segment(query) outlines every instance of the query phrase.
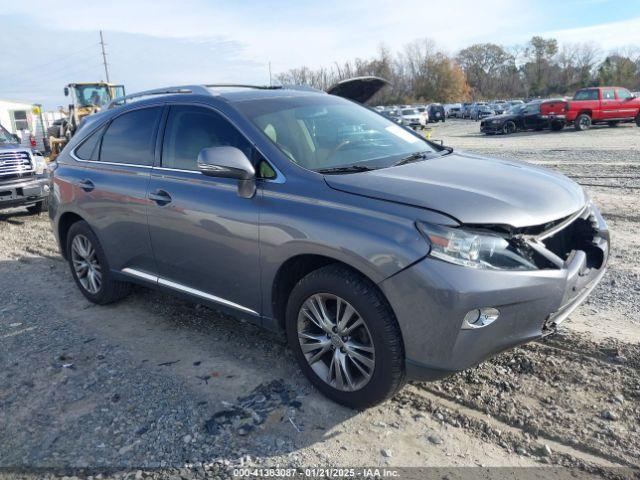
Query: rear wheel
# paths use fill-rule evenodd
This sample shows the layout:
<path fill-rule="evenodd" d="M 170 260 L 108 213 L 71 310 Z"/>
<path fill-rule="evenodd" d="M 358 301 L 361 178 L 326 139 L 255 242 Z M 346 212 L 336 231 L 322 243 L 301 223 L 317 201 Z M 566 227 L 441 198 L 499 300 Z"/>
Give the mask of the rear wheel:
<path fill-rule="evenodd" d="M 639 112 L 635 119 L 635 122 L 638 127 L 640 127 L 640 114 Z"/>
<path fill-rule="evenodd" d="M 98 304 L 107 304 L 118 300 L 126 296 L 130 291 L 131 284 L 115 280 L 111 274 L 106 256 L 96 236 L 87 223 L 83 221 L 79 221 L 71 226 L 67 235 L 67 258 L 76 284 L 85 297 L 92 302 Z"/>
<path fill-rule="evenodd" d="M 592 120 L 590 116 L 586 114 L 580 114 L 576 119 L 574 125 L 575 130 L 579 131 L 583 131 L 588 129 L 590 128 L 592 124 Z"/>
<path fill-rule="evenodd" d="M 367 279 L 350 269 L 336 265 L 330 265 L 309 273 L 293 289 L 288 301 L 286 317 L 286 326 L 288 342 L 303 372 L 314 385 L 329 398 L 348 407 L 362 409 L 378 404 L 393 396 L 405 384 L 404 352 L 399 328 L 393 312 L 379 290 Z"/>
<path fill-rule="evenodd" d="M 514 122 L 512 121 L 508 121 L 503 125 L 502 130 L 503 134 L 508 135 L 516 132 L 517 128 Z"/>
<path fill-rule="evenodd" d="M 551 130 L 554 131 L 559 131 L 563 129 L 564 128 L 564 124 L 561 122 L 552 122 L 551 125 Z"/>

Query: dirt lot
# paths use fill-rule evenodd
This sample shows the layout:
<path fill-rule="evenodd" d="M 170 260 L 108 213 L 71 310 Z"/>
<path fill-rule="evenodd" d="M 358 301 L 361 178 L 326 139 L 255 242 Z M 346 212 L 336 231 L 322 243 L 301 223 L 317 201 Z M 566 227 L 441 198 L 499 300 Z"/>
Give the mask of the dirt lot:
<path fill-rule="evenodd" d="M 101 470 L 132 478 L 166 475 L 187 478 L 229 475 L 229 466 L 346 466 L 441 467 L 440 474 L 459 479 L 463 466 L 569 466 L 578 478 L 631 475 L 609 467 L 640 467 L 640 227 L 640 127 L 595 128 L 587 132 L 533 133 L 488 137 L 479 135 L 477 122 L 453 121 L 434 127 L 433 137 L 457 148 L 542 164 L 576 178 L 600 207 L 612 230 L 613 251 L 608 272 L 589 300 L 565 322 L 557 335 L 501 355 L 485 364 L 440 382 L 411 384 L 388 403 L 361 413 L 340 407 L 318 394 L 302 376 L 287 349 L 270 334 L 206 308 L 140 288 L 122 303 L 101 308 L 88 303 L 75 287 L 65 262 L 59 257 L 46 215 L 30 216 L 18 209 L 0 213 L 0 469 L 42 476 L 46 470 L 82 475 Z"/>

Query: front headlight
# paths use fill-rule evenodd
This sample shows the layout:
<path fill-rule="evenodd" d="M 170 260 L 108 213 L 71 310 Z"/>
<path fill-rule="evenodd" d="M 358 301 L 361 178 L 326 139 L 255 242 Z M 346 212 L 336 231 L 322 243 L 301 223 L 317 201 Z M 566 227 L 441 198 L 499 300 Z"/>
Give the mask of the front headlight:
<path fill-rule="evenodd" d="M 32 155 L 32 158 L 34 163 L 35 171 L 37 175 L 42 175 L 47 169 L 47 164 L 43 157 L 40 155 Z"/>
<path fill-rule="evenodd" d="M 537 270 L 536 265 L 522 255 L 515 246 L 501 236 L 484 233 L 472 232 L 457 228 L 450 228 L 436 225 L 417 222 L 417 227 L 430 243 L 430 256 L 453 264 L 480 269 L 507 270 Z"/>

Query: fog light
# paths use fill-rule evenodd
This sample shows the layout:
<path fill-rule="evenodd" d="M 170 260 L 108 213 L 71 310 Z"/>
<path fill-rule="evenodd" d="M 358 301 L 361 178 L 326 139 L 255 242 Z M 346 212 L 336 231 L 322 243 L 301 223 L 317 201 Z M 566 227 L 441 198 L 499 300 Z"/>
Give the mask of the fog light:
<path fill-rule="evenodd" d="M 484 307 L 486 308 L 475 309 L 468 312 L 465 316 L 463 322 L 462 329 L 475 329 L 487 326 L 494 322 L 499 316 L 500 312 L 494 308 Z"/>

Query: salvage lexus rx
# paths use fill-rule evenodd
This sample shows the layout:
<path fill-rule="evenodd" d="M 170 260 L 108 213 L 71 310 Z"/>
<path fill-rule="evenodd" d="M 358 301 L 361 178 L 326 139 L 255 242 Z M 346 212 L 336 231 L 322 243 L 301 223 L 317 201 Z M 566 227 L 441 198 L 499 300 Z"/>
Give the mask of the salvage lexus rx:
<path fill-rule="evenodd" d="M 222 309 L 284 335 L 303 372 L 320 391 L 337 402 L 356 408 L 372 406 L 394 395 L 408 379 L 435 379 L 474 366 L 496 353 L 548 334 L 584 300 L 604 274 L 609 250 L 609 233 L 605 221 L 579 185 L 559 174 L 523 163 L 483 157 L 435 144 L 379 114 L 345 98 L 301 88 L 186 86 L 145 92 L 116 100 L 108 109 L 89 117 L 61 154 L 54 170 L 50 214 L 59 245 L 80 291 L 91 301 L 102 305 L 125 297 L 134 283 L 181 294 Z"/>

